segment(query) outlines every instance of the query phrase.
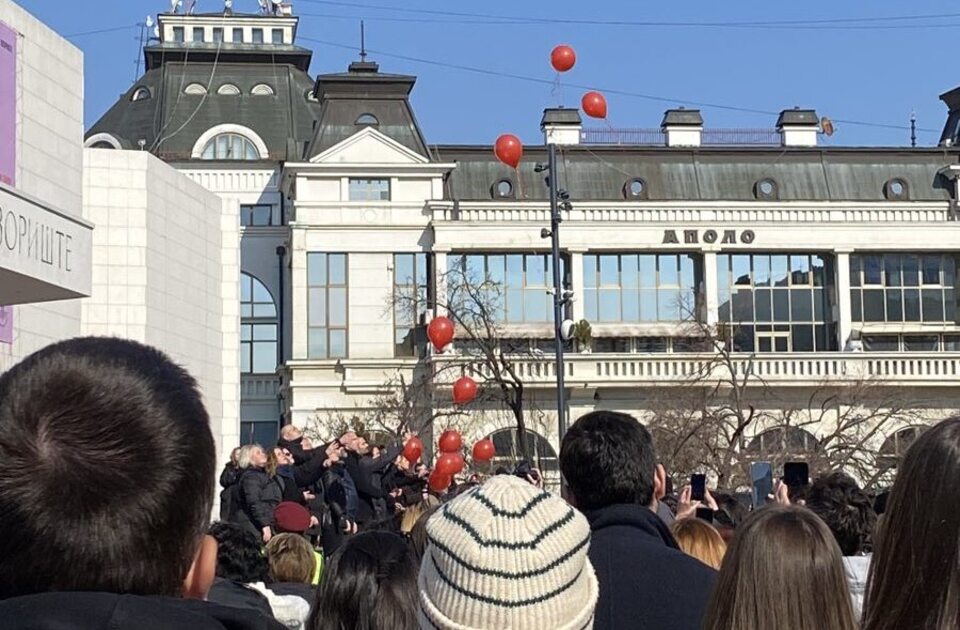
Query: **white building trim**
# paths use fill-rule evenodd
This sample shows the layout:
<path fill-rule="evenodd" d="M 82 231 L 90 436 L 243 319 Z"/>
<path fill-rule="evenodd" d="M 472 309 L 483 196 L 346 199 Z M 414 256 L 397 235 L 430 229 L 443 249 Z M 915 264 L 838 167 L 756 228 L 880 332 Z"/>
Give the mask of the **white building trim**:
<path fill-rule="evenodd" d="M 102 132 L 93 135 L 84 142 L 84 148 L 93 148 L 96 143 L 103 142 L 109 143 L 113 149 L 120 150 L 123 148 L 119 140 L 111 134 Z"/>

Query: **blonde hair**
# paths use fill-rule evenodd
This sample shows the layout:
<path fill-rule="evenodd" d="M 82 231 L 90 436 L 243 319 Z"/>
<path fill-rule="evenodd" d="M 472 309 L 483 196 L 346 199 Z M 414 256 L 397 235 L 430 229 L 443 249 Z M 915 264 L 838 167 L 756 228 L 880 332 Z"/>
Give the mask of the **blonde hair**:
<path fill-rule="evenodd" d="M 422 515 L 431 508 L 439 504 L 439 499 L 432 495 L 429 495 L 418 503 L 409 507 L 404 511 L 400 526 L 401 532 L 409 534 L 413 529 L 415 525 Z"/>
<path fill-rule="evenodd" d="M 251 459 L 252 454 L 257 448 L 263 450 L 259 444 L 252 444 L 241 447 L 240 452 L 237 458 L 237 468 L 244 469 L 250 468 L 252 464 Z"/>
<path fill-rule="evenodd" d="M 269 572 L 271 577 L 275 582 L 286 583 L 298 583 L 311 584 L 314 572 L 316 560 L 314 551 L 309 542 L 301 535 L 290 533 L 281 533 L 271 538 L 266 547 L 266 553 L 269 565 Z"/>
<path fill-rule="evenodd" d="M 717 530 L 710 524 L 698 518 L 685 518 L 674 522 L 670 528 L 681 550 L 688 555 L 697 559 L 716 570 L 720 569 L 726 550 L 726 544 Z"/>

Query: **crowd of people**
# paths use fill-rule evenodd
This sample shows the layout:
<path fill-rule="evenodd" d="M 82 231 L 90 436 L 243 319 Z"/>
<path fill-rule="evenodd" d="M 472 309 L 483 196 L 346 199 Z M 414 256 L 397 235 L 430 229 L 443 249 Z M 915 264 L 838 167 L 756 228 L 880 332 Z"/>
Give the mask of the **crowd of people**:
<path fill-rule="evenodd" d="M 461 479 L 441 495 L 429 490 L 427 467 L 404 460 L 401 443 L 373 446 L 353 431 L 316 445 L 295 426 L 284 427 L 276 445 L 237 448 L 220 477 L 220 520 L 210 523 L 215 496 L 215 444 L 195 380 L 158 351 L 131 341 L 85 337 L 48 346 L 0 376 L 0 614 L 3 628 L 261 630 L 555 629 L 802 630 L 960 630 L 960 418 L 948 418 L 924 432 L 908 450 L 882 513 L 852 478 L 839 471 L 815 479 L 799 498 L 782 485 L 769 505 L 751 510 L 726 493 L 708 490 L 698 502 L 686 487 L 673 497 L 649 431 L 630 415 L 599 410 L 576 419 L 563 438 L 559 457 L 564 496 L 546 490 L 530 467 Z"/>

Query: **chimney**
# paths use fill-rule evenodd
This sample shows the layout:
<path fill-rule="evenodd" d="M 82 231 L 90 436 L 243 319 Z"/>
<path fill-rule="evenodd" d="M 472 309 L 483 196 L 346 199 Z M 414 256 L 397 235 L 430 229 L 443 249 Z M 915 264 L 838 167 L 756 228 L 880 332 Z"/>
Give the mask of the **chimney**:
<path fill-rule="evenodd" d="M 541 126 L 544 136 L 545 144 L 566 145 L 576 145 L 580 143 L 580 136 L 582 129 L 582 122 L 578 109 L 568 109 L 562 108 L 548 108 L 544 110 Z"/>
<path fill-rule="evenodd" d="M 820 121 L 816 110 L 796 108 L 781 111 L 776 124 L 778 131 L 781 135 L 781 146 L 789 146 L 808 147 L 817 146 L 818 142 L 817 136 L 820 130 Z"/>
<path fill-rule="evenodd" d="M 667 147 L 691 147 L 700 146 L 703 129 L 703 119 L 699 110 L 681 108 L 666 110 L 661 124 L 661 128 L 666 138 Z"/>

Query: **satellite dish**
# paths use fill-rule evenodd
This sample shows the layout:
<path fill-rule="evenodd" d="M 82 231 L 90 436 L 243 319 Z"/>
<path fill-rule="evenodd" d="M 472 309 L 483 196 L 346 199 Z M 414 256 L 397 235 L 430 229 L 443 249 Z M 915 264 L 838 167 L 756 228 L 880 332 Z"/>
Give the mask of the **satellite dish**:
<path fill-rule="evenodd" d="M 830 118 L 824 116 L 821 120 L 821 127 L 824 134 L 829 137 L 833 135 L 835 131 L 834 126 Z"/>

